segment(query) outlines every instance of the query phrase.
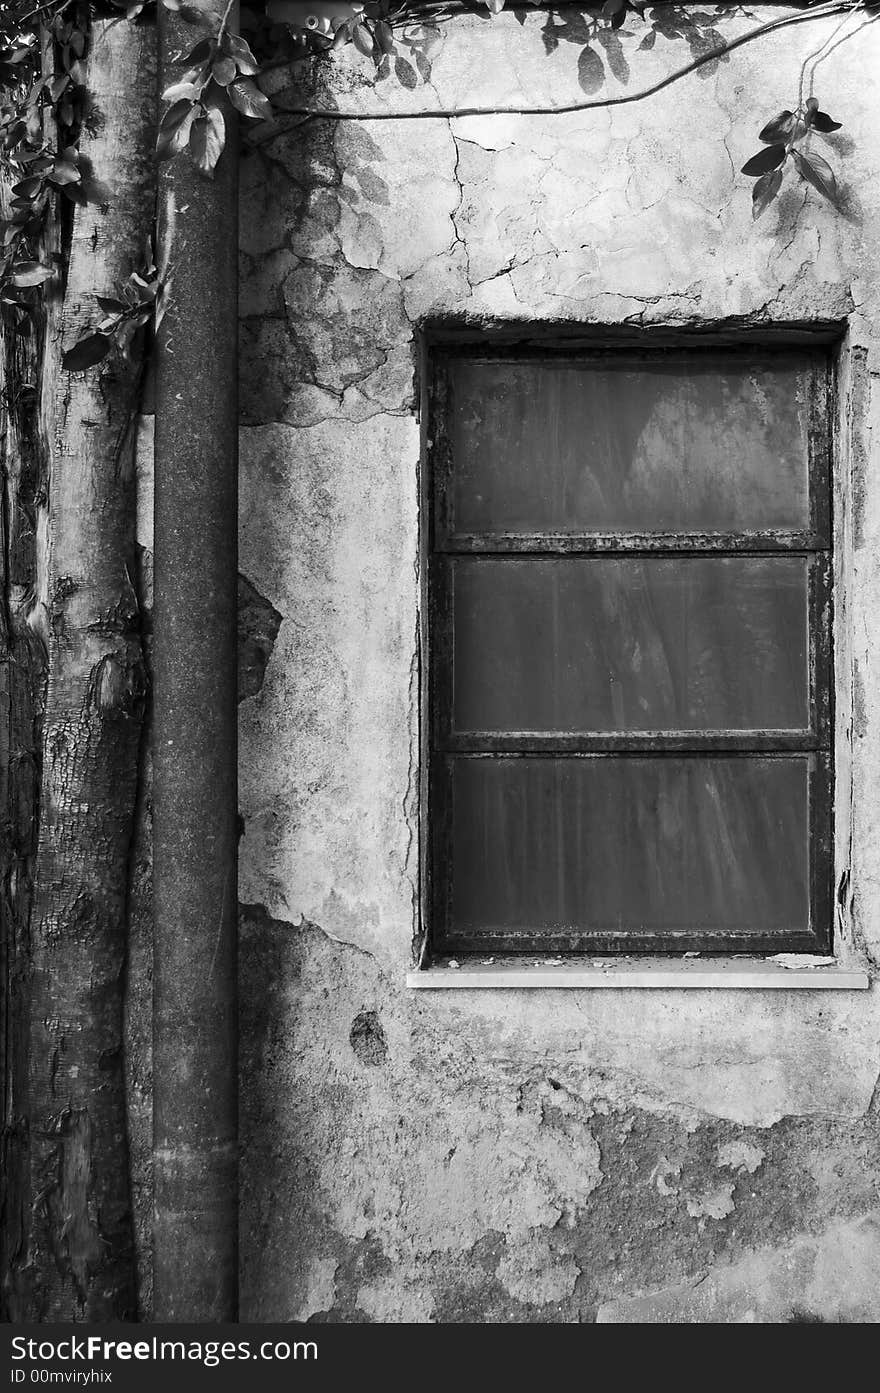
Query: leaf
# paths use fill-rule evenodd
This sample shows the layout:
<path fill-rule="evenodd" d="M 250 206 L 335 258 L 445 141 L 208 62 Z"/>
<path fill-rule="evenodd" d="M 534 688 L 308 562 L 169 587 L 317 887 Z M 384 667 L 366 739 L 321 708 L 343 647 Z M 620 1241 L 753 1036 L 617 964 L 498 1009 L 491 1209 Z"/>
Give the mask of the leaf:
<path fill-rule="evenodd" d="M 630 72 L 619 35 L 613 29 L 600 32 L 597 36 L 597 40 L 603 47 L 608 66 L 615 79 L 623 85 L 628 84 Z"/>
<path fill-rule="evenodd" d="M 192 122 L 188 143 L 188 148 L 194 163 L 201 169 L 212 176 L 216 161 L 212 160 L 208 153 L 209 131 L 207 115 L 203 115 Z"/>
<path fill-rule="evenodd" d="M 173 126 L 165 130 L 160 130 L 156 146 L 156 155 L 158 160 L 163 161 L 173 158 L 187 147 L 193 122 L 200 108 L 197 104 L 187 103 L 182 118 Z"/>
<path fill-rule="evenodd" d="M 202 39 L 196 44 L 186 56 L 183 61 L 192 66 L 199 66 L 214 59 L 216 46 L 212 40 Z"/>
<path fill-rule="evenodd" d="M 111 347 L 111 341 L 107 336 L 99 333 L 93 333 L 83 337 L 70 349 L 65 352 L 62 357 L 62 368 L 69 372 L 83 371 L 95 365 L 108 355 Z"/>
<path fill-rule="evenodd" d="M 182 0 L 161 0 L 167 10 L 178 14 L 181 19 L 190 24 L 204 24 L 215 28 L 219 23 L 219 16 L 205 10 L 201 7 L 191 3 L 187 3 Z"/>
<path fill-rule="evenodd" d="M 483 0 L 492 15 L 496 15 L 502 11 L 504 7 L 504 0 Z"/>
<path fill-rule="evenodd" d="M 409 41 L 420 48 L 428 58 L 443 44 L 443 33 L 435 26 L 426 24 L 417 26 L 412 30 L 408 31 L 410 36 Z"/>
<path fill-rule="evenodd" d="M 769 144 L 774 144 L 787 139 L 791 134 L 794 128 L 795 120 L 794 114 L 788 110 L 784 110 L 765 125 L 759 133 L 759 139 Z"/>
<path fill-rule="evenodd" d="M 205 116 L 195 120 L 192 125 L 189 141 L 189 151 L 194 163 L 204 173 L 212 178 L 225 144 L 225 124 L 222 112 L 215 109 L 209 109 Z"/>
<path fill-rule="evenodd" d="M 235 61 L 239 70 L 243 75 L 250 76 L 256 75 L 259 71 L 259 65 L 247 42 L 239 36 L 229 34 L 224 37 L 224 48 Z"/>
<path fill-rule="evenodd" d="M 387 21 L 381 20 L 377 22 L 375 32 L 376 39 L 382 52 L 386 54 L 392 54 L 395 50 L 394 36 L 390 25 Z"/>
<path fill-rule="evenodd" d="M 645 35 L 638 46 L 639 51 L 653 49 L 656 39 L 656 31 L 652 29 Z"/>
<path fill-rule="evenodd" d="M 401 56 L 398 55 L 395 59 L 394 66 L 395 75 L 402 86 L 411 90 L 418 86 L 418 78 L 415 70 L 409 62 Z"/>
<path fill-rule="evenodd" d="M 185 98 L 177 101 L 168 108 L 164 114 L 160 126 L 160 131 L 169 131 L 175 129 L 185 118 L 188 113 L 193 110 L 193 102 Z"/>
<path fill-rule="evenodd" d="M 831 167 L 822 157 L 813 152 L 807 153 L 794 150 L 793 157 L 796 167 L 804 179 L 816 188 L 828 200 L 833 203 L 837 201 L 839 194 L 835 176 Z"/>
<path fill-rule="evenodd" d="M 782 169 L 777 169 L 760 176 L 756 181 L 752 191 L 753 213 L 753 218 L 757 219 L 766 209 L 776 196 L 782 183 Z"/>
<path fill-rule="evenodd" d="M 199 97 L 201 89 L 191 82 L 181 82 L 170 86 L 162 93 L 162 100 L 174 103 L 181 100 L 193 101 Z"/>
<path fill-rule="evenodd" d="M 336 51 L 352 40 L 352 35 L 354 24 L 353 20 L 345 20 L 340 23 L 336 29 L 334 35 L 331 45 L 331 50 Z"/>
<path fill-rule="evenodd" d="M 813 129 L 821 133 L 829 133 L 841 129 L 842 123 L 836 122 L 826 113 L 820 110 L 814 114 L 811 125 Z"/>
<path fill-rule="evenodd" d="M 190 83 L 198 87 L 202 87 L 207 84 L 210 78 L 213 59 L 210 59 L 200 65 L 192 66 L 182 73 L 179 81 Z"/>
<path fill-rule="evenodd" d="M 365 25 L 361 24 L 357 24 L 354 29 L 352 35 L 352 39 L 355 46 L 360 52 L 366 56 L 372 56 L 374 51 L 374 44 L 372 35 Z"/>
<path fill-rule="evenodd" d="M 25 288 L 37 286 L 52 278 L 55 274 L 53 269 L 37 262 L 17 262 L 12 269 L 12 284 L 18 288 Z"/>
<path fill-rule="evenodd" d="M 600 56 L 587 44 L 581 52 L 578 61 L 578 79 L 581 89 L 588 95 L 592 95 L 599 91 L 603 85 L 605 77 L 603 64 Z"/>
<path fill-rule="evenodd" d="M 30 199 L 42 188 L 43 180 L 41 176 L 31 176 L 12 187 L 12 192 L 17 198 L 24 199 Z"/>
<path fill-rule="evenodd" d="M 144 303 L 154 300 L 157 293 L 158 287 L 156 280 L 147 280 L 137 272 L 131 272 L 127 284 L 133 289 L 135 297 L 137 303 Z"/>
<path fill-rule="evenodd" d="M 760 151 L 746 162 L 742 168 L 741 172 L 750 177 L 756 177 L 772 171 L 780 165 L 785 158 L 786 152 L 785 146 L 781 144 L 773 144 Z"/>
<path fill-rule="evenodd" d="M 239 78 L 230 84 L 227 90 L 231 101 L 234 107 L 245 116 L 257 119 L 272 120 L 272 110 L 270 101 L 256 86 L 251 80 Z"/>
<path fill-rule="evenodd" d="M 211 70 L 214 81 L 221 87 L 227 87 L 230 82 L 235 78 L 237 71 L 236 64 L 232 58 L 222 57 L 214 63 Z"/>
<path fill-rule="evenodd" d="M 95 298 L 99 306 L 106 314 L 115 315 L 125 313 L 127 308 L 124 302 L 114 298 L 96 295 Z"/>
<path fill-rule="evenodd" d="M 56 162 L 49 176 L 50 181 L 58 186 L 80 182 L 81 177 L 80 171 L 73 165 L 66 161 L 62 160 Z"/>

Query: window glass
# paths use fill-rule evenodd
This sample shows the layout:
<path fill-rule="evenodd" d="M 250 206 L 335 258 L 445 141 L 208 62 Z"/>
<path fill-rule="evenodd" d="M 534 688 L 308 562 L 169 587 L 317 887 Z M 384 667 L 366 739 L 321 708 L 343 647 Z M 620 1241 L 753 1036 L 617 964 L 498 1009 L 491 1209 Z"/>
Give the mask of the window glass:
<path fill-rule="evenodd" d="M 801 729 L 809 727 L 808 613 L 807 558 L 801 556 L 727 557 L 451 557 L 454 686 L 452 716 L 454 730 L 570 732 Z"/>
<path fill-rule="evenodd" d="M 527 933 L 578 929 L 590 935 L 637 931 L 690 932 L 709 929 L 782 935 L 802 928 L 808 917 L 808 767 L 806 757 L 709 758 L 588 756 L 495 758 L 460 756 L 450 758 L 454 824 L 451 911 L 456 931 Z"/>
<path fill-rule="evenodd" d="M 773 357 L 751 362 L 709 354 L 643 362 L 624 357 L 617 365 L 548 361 L 455 363 L 451 373 L 453 486 L 450 530 L 457 532 L 729 532 L 772 529 L 806 530 L 809 525 L 808 434 L 812 372 L 805 360 Z"/>

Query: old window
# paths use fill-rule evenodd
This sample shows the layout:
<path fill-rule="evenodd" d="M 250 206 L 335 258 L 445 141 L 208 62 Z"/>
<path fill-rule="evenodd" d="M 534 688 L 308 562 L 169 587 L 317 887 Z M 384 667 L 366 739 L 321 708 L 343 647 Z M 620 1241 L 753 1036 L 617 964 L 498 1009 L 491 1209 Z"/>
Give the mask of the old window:
<path fill-rule="evenodd" d="M 518 353 L 462 347 L 433 354 L 425 509 L 428 802 L 426 901 L 432 943 L 437 952 L 728 952 L 828 951 L 831 929 L 831 587 L 829 459 L 829 364 L 823 350 L 742 347 Z"/>

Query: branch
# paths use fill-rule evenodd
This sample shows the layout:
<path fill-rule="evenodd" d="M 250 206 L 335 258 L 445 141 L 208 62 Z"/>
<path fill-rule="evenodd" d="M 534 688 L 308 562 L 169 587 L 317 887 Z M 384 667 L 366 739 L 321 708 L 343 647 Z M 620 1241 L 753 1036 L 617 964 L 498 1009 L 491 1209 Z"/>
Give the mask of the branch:
<path fill-rule="evenodd" d="M 527 115 L 548 116 L 628 104 L 648 98 L 709 63 L 760 37 L 786 27 L 854 9 L 853 0 L 835 0 L 831 3 L 797 14 L 771 21 L 724 43 L 712 51 L 699 56 L 656 82 L 635 92 L 605 98 L 589 99 L 553 106 L 478 106 L 409 111 L 358 112 L 321 109 L 305 106 L 285 106 L 272 102 L 275 109 L 289 115 L 309 119 L 322 119 L 338 121 L 375 121 L 445 119 L 461 117 L 503 115 Z M 283 132 L 272 132 L 268 139 Z"/>

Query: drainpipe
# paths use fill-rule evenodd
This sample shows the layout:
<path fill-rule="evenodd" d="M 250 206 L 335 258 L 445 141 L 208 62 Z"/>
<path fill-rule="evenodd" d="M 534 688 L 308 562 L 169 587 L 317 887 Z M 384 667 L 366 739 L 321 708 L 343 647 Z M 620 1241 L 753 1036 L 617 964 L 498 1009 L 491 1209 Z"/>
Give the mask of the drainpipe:
<path fill-rule="evenodd" d="M 238 1310 L 237 971 L 237 783 L 236 779 L 237 575 L 237 147 L 235 114 L 227 111 L 227 146 L 212 180 L 199 173 L 185 156 L 163 166 L 159 186 L 159 265 L 167 263 L 171 284 L 157 338 L 155 468 L 154 749 L 154 1320 L 205 1323 L 237 1320 Z M 159 4 L 160 91 L 180 78 L 171 56 L 192 46 L 200 35 Z M 223 17 L 224 0 L 209 0 L 200 7 Z"/>

